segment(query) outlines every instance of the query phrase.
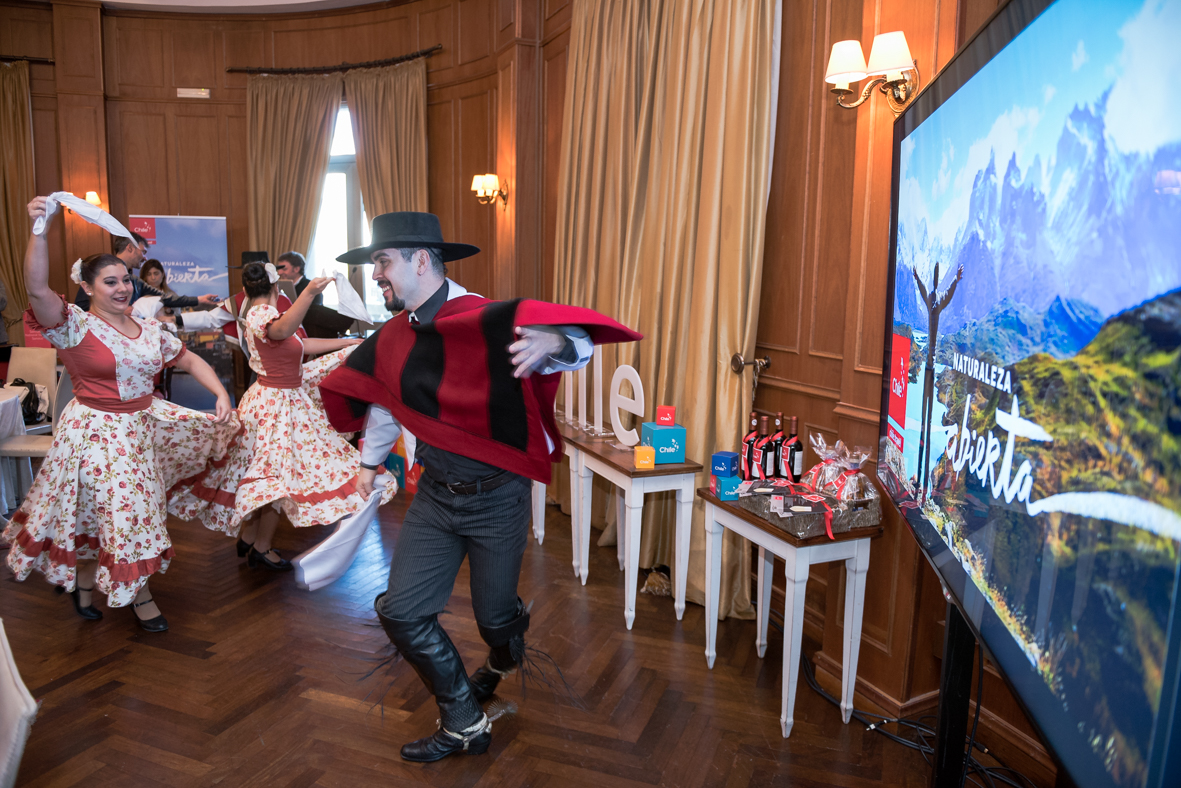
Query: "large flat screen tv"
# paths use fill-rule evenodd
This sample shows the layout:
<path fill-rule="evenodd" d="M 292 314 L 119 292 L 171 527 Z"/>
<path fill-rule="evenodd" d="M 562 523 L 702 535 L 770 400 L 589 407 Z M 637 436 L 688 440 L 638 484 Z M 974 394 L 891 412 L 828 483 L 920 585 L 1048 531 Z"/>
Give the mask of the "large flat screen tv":
<path fill-rule="evenodd" d="M 1060 762 L 1079 786 L 1181 787 L 1181 727 L 1177 706 L 1181 637 L 1178 600 L 1181 541 L 1181 94 L 1181 0 L 1114 2 L 1094 0 L 1010 0 L 895 122 L 888 326 L 885 350 L 878 474 L 922 548 Z"/>

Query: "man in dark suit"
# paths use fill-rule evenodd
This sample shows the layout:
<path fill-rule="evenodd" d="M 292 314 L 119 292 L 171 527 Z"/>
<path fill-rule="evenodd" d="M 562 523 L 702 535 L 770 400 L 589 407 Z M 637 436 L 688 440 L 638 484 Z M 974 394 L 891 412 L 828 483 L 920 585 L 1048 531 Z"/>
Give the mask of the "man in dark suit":
<path fill-rule="evenodd" d="M 336 338 L 351 328 L 353 320 L 323 305 L 323 295 L 319 294 L 315 298 L 304 319 L 303 326 L 310 338 Z M 306 261 L 303 255 L 293 250 L 279 256 L 275 267 L 281 279 L 291 281 L 298 297 L 308 285 L 309 281 L 304 274 L 306 267 Z"/>
<path fill-rule="evenodd" d="M 294 251 L 289 251 L 279 256 L 275 266 L 280 278 L 292 282 L 297 295 L 301 294 L 310 281 L 305 277 L 306 261 L 303 255 Z M 312 302 L 316 305 L 321 305 L 324 297 L 319 293 Z"/>

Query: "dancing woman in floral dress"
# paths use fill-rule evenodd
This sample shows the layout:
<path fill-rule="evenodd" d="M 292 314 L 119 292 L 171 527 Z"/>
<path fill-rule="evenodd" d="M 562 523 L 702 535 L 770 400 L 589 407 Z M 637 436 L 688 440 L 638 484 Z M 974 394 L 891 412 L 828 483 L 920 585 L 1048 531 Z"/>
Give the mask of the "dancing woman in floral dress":
<path fill-rule="evenodd" d="M 238 555 L 248 555 L 250 564 L 282 572 L 293 566 L 270 546 L 281 510 L 296 528 L 332 523 L 360 509 L 366 502 L 355 490 L 361 455 L 328 422 L 318 387 L 322 379 L 345 360 L 360 340 L 300 338 L 296 333 L 310 305 L 332 280 L 328 276 L 311 280 L 290 309 L 280 315 L 276 307 L 278 274 L 273 265 L 254 262 L 243 267 L 242 280 L 247 299 L 241 311 L 243 324 L 239 332 L 257 380 L 244 394 L 238 409 L 244 430 L 228 451 L 225 461 L 214 462 L 204 471 L 179 483 L 169 494 L 169 511 L 183 519 L 200 519 L 206 527 L 238 538 Z M 382 493 L 384 503 L 394 494 L 397 485 L 389 484 Z M 301 363 L 305 354 L 328 353 L 308 363 Z"/>
<path fill-rule="evenodd" d="M 106 594 L 108 607 L 132 606 L 140 627 L 155 632 L 169 628 L 148 590 L 148 576 L 167 569 L 174 552 L 166 527 L 165 491 L 180 478 L 196 472 L 225 450 L 238 426 L 232 417 L 231 400 L 211 368 L 153 320 L 138 319 L 125 314 L 134 289 L 124 261 L 107 254 L 94 255 L 74 265 L 73 278 L 91 298 L 91 312 L 82 311 L 49 288 L 47 234 L 30 237 L 24 264 L 30 307 L 24 315 L 28 329 L 40 332 L 55 346 L 72 379 L 75 397 L 62 411 L 52 444 L 30 492 L 4 532 L 12 546 L 6 562 L 20 581 L 36 568 L 52 583 L 73 594 L 76 611 L 89 620 L 103 617 L 91 603 L 94 588 Z M 217 398 L 215 416 L 191 410 L 152 397 L 154 376 L 167 365 L 186 371 Z M 27 207 L 33 221 L 46 215 L 45 198 L 37 197 Z"/>

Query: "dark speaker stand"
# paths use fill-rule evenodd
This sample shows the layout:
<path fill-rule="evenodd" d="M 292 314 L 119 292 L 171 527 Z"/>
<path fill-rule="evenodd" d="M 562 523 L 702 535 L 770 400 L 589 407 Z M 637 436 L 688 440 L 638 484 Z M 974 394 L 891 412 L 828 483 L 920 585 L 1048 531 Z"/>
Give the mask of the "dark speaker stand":
<path fill-rule="evenodd" d="M 930 784 L 934 788 L 960 788 L 967 756 L 965 749 L 976 642 L 974 634 L 957 607 L 949 601 L 947 607 L 934 758 Z"/>

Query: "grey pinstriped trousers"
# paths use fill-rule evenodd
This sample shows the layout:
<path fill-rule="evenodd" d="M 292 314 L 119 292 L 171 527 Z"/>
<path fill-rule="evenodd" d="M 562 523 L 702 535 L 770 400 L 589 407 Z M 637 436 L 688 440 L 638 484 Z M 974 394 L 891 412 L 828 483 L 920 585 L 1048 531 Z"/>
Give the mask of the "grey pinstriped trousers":
<path fill-rule="evenodd" d="M 517 616 L 517 585 L 528 536 L 532 482 L 521 476 L 493 490 L 472 495 L 455 495 L 423 473 L 418 490 L 408 510 L 394 550 L 387 591 L 379 600 L 378 611 L 393 620 L 409 621 L 441 613 L 451 595 L 457 574 L 465 555 L 469 558 L 471 597 L 477 623 L 488 628 L 504 626 Z"/>

